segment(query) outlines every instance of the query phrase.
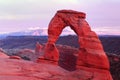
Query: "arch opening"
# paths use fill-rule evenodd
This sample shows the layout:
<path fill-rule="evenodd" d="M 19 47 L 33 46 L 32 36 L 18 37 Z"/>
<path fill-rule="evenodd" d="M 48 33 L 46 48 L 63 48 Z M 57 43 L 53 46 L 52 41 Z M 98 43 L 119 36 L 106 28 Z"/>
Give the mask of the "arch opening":
<path fill-rule="evenodd" d="M 56 44 L 64 45 L 73 47 L 74 48 L 79 48 L 80 46 L 78 42 L 78 37 L 76 33 L 75 34 L 74 30 L 71 29 L 70 26 L 66 26 L 63 30 L 58 39 L 56 42 Z"/>

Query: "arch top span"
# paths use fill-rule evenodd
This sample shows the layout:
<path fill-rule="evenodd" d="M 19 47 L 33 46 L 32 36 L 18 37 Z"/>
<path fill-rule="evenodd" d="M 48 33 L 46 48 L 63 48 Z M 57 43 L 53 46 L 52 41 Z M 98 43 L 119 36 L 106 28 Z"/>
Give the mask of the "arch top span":
<path fill-rule="evenodd" d="M 57 13 L 61 13 L 68 14 L 75 14 L 76 15 L 77 13 L 78 17 L 86 19 L 84 18 L 86 18 L 86 14 L 84 12 L 80 12 L 72 10 L 60 10 L 58 11 L 57 12 Z"/>

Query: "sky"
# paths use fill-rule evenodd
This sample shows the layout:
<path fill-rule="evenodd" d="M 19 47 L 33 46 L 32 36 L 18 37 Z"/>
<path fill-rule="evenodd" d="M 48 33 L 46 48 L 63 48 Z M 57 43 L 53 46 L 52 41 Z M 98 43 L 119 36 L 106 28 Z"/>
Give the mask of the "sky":
<path fill-rule="evenodd" d="M 86 14 L 86 19 L 90 26 L 92 30 L 98 33 L 99 34 L 117 35 L 120 35 L 120 9 L 119 11 L 120 5 L 120 0 L 0 0 L 0 34 L 5 33 L 21 31 L 26 31 L 32 29 L 38 29 L 47 28 L 50 21 L 52 17 L 53 17 L 57 10 L 66 9 L 77 10 L 75 11 L 85 12 Z"/>

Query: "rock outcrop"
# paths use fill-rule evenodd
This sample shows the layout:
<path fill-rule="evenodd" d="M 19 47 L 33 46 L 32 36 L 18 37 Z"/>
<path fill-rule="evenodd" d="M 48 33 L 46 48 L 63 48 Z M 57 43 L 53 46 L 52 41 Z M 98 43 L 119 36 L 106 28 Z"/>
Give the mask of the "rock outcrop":
<path fill-rule="evenodd" d="M 38 42 L 36 43 L 35 54 L 39 56 L 40 52 L 41 53 L 43 46 Z"/>
<path fill-rule="evenodd" d="M 79 56 L 77 57 L 76 66 L 77 69 L 83 70 L 83 69 L 88 71 L 93 74 L 97 72 L 98 74 L 95 75 L 104 75 L 104 77 L 98 76 L 97 76 L 93 79 L 98 80 L 112 80 L 111 76 L 109 72 L 109 62 L 107 57 L 104 51 L 101 43 L 96 33 L 91 30 L 89 25 L 85 19 L 86 18 L 86 14 L 82 12 L 79 12 L 71 10 L 59 10 L 52 19 L 49 25 L 48 32 L 48 41 L 45 48 L 44 53 L 44 58 L 41 58 L 41 60 L 45 60 L 57 62 L 59 61 L 59 52 L 56 47 L 55 44 L 55 43 L 60 35 L 62 31 L 65 27 L 70 26 L 71 29 L 77 34 L 79 41 L 80 48 L 79 49 L 78 54 Z M 84 73 L 82 74 L 85 75 L 89 73 L 87 72 Z M 103 69 L 103 74 L 100 74 L 100 73 Z M 81 79 L 79 80 L 83 80 L 85 79 Z M 37 61 L 40 61 L 40 57 L 39 60 Z M 106 74 L 106 78 L 105 76 Z"/>
<path fill-rule="evenodd" d="M 39 63 L 39 64 L 29 61 L 20 60 L 12 59 L 1 59 L 0 57 L 0 80 L 111 80 L 106 77 L 109 77 L 105 74 L 109 73 L 104 70 L 97 69 L 93 68 L 92 70 L 94 71 L 91 71 L 91 68 L 85 67 L 81 67 L 81 69 L 79 70 L 73 71 L 71 72 L 64 69 L 56 65 L 47 64 L 43 63 Z"/>
<path fill-rule="evenodd" d="M 80 67 L 80 69 L 69 71 L 69 69 L 74 67 L 75 66 L 74 61 L 75 63 L 75 55 L 76 57 L 78 56 L 76 52 L 78 52 L 78 50 L 77 48 L 73 48 L 69 46 L 57 45 L 57 49 L 59 50 L 60 54 L 60 61 L 61 65 L 55 65 L 44 63 L 36 63 L 32 61 L 27 61 L 21 59 L 17 59 L 17 58 L 12 56 L 12 59 L 6 58 L 1 58 L 0 56 L 0 65 L 1 63 L 0 70 L 0 80 L 31 80 L 112 80 L 107 77 L 112 78 L 108 75 L 110 75 L 109 71 L 102 69 L 91 68 L 83 66 Z M 26 53 L 29 54 L 30 55 L 24 55 L 27 57 L 32 58 L 29 60 L 33 60 L 32 57 L 28 57 L 31 55 L 31 56 L 35 56 L 36 54 L 33 55 L 33 54 Z M 24 54 L 27 52 L 29 52 L 28 50 L 26 51 L 23 50 Z M 66 71 L 65 69 L 66 66 Z M 63 67 L 64 65 L 64 69 Z"/>

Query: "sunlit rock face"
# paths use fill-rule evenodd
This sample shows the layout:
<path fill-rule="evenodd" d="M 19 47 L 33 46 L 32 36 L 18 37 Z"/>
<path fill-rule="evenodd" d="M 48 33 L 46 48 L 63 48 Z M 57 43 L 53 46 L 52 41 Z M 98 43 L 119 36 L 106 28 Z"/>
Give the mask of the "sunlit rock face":
<path fill-rule="evenodd" d="M 95 80 L 112 80 L 111 76 L 109 72 L 109 62 L 107 57 L 104 51 L 101 43 L 98 37 L 94 31 L 92 31 L 89 25 L 85 19 L 86 18 L 86 14 L 82 12 L 79 12 L 71 10 L 59 10 L 52 19 L 49 25 L 48 30 L 48 41 L 45 47 L 44 54 L 44 58 L 42 58 L 42 60 L 46 60 L 56 62 L 60 61 L 59 60 L 59 52 L 56 47 L 55 44 L 55 43 L 59 37 L 63 29 L 68 26 L 77 34 L 79 42 L 80 47 L 78 53 L 78 55 L 76 63 L 76 69 L 85 70 L 89 71 L 84 73 L 82 74 L 88 74 L 90 71 L 90 74 L 95 73 L 96 73 L 97 76 L 93 75 Z M 98 76 L 99 74 L 102 75 L 104 75 L 104 77 L 100 76 Z M 100 71 L 104 70 L 103 71 L 103 72 Z M 82 80 L 84 79 L 79 79 Z M 106 74 L 106 78 L 105 76 Z"/>

